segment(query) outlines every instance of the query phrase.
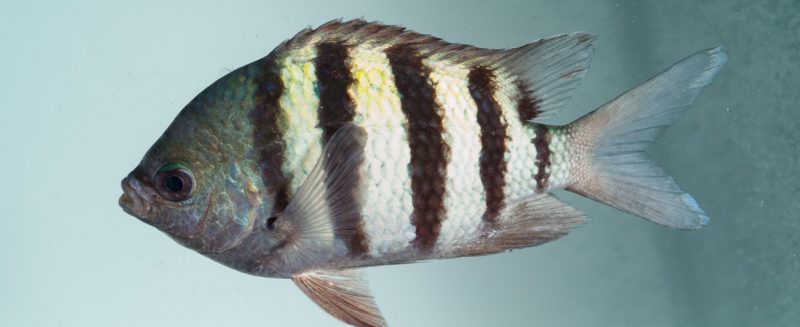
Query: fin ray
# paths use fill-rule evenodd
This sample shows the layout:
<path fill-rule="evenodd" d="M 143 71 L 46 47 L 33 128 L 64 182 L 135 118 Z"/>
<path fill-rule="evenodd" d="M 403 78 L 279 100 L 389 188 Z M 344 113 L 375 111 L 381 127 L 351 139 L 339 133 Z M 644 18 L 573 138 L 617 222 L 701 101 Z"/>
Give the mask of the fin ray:
<path fill-rule="evenodd" d="M 379 49 L 401 44 L 413 47 L 421 57 L 434 61 L 440 61 L 448 65 L 459 65 L 466 69 L 478 67 L 486 67 L 505 77 L 504 83 L 511 83 L 514 92 L 507 95 L 513 98 L 528 97 L 530 114 L 521 115 L 523 119 L 538 122 L 545 121 L 555 115 L 572 96 L 573 92 L 589 68 L 590 59 L 593 53 L 592 42 L 596 39 L 593 35 L 581 33 L 564 34 L 538 40 L 519 47 L 507 49 L 487 49 L 464 44 L 450 43 L 436 37 L 411 31 L 399 26 L 388 25 L 358 19 L 349 21 L 335 20 L 326 23 L 314 29 L 309 28 L 302 31 L 276 48 L 275 52 L 279 54 L 291 49 L 302 48 L 322 41 L 329 42 L 340 42 L 354 46 L 371 46 Z"/>
<path fill-rule="evenodd" d="M 367 282 L 357 270 L 343 270 L 339 271 L 327 270 L 307 272 L 293 276 L 292 279 L 301 290 L 318 305 L 330 314 L 344 322 L 356 326 L 386 326 L 386 322 L 373 298 Z"/>
<path fill-rule="evenodd" d="M 511 203 L 505 211 L 502 219 L 503 225 L 500 232 L 495 238 L 494 243 L 509 249 L 538 245 L 555 240 L 567 234 L 576 228 L 588 222 L 588 218 L 580 211 L 563 202 L 550 193 L 532 195 Z"/>
<path fill-rule="evenodd" d="M 290 224 L 296 235 L 282 252 L 290 266 L 296 266 L 335 250 L 334 237 L 345 237 L 354 234 L 360 222 L 360 199 L 348 195 L 360 193 L 351 191 L 358 187 L 360 167 L 364 159 L 364 146 L 368 137 L 365 130 L 349 123 L 342 126 L 331 138 L 323 151 L 322 155 L 280 217 Z M 334 220 L 333 217 L 348 218 Z"/>
<path fill-rule="evenodd" d="M 568 126 L 571 147 L 577 150 L 578 163 L 572 168 L 570 184 L 567 189 L 656 223 L 674 228 L 691 230 L 705 226 L 710 220 L 689 194 L 682 190 L 669 174 L 655 163 L 643 150 L 690 105 L 705 86 L 711 83 L 727 59 L 726 53 L 720 47 L 699 52 L 677 63 L 635 89 L 631 90 Z"/>
<path fill-rule="evenodd" d="M 576 228 L 588 222 L 588 218 L 581 212 L 548 193 L 540 193 L 524 197 L 508 204 L 503 210 L 497 223 L 487 225 L 480 241 L 467 244 L 457 251 L 461 255 L 482 255 L 539 245 L 561 238 Z"/>
<path fill-rule="evenodd" d="M 535 111 L 531 117 L 522 117 L 538 123 L 544 122 L 556 115 L 559 111 L 572 97 L 580 81 L 588 70 L 591 57 L 593 53 L 592 43 L 596 38 L 592 35 L 581 33 L 559 35 L 536 41 L 520 47 L 503 51 L 508 53 L 497 65 L 509 71 L 519 82 L 519 97 L 525 96 L 529 97 L 534 108 L 528 108 Z"/>

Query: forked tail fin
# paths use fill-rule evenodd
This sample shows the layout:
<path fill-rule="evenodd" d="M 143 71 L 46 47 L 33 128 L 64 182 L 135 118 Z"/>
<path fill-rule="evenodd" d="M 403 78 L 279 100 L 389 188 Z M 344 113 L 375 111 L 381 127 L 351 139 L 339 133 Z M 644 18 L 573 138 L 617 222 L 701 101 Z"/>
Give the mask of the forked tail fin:
<path fill-rule="evenodd" d="M 689 230 L 696 229 L 708 224 L 709 218 L 690 195 L 682 190 L 673 179 L 644 152 L 645 148 L 692 103 L 701 90 L 711 82 L 727 60 L 727 55 L 721 47 L 699 52 L 675 64 L 660 74 L 636 88 L 629 91 L 566 127 L 569 136 L 570 148 L 574 160 L 567 189 L 656 223 L 675 228 Z"/>

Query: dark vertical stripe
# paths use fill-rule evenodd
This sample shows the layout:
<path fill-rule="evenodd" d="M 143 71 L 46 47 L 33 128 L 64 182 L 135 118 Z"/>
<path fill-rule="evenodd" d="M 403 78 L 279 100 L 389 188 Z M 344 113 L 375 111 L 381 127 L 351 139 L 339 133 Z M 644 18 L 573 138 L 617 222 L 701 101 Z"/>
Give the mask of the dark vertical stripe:
<path fill-rule="evenodd" d="M 354 81 L 348 63 L 349 54 L 347 45 L 337 42 L 326 42 L 317 45 L 317 56 L 315 60 L 315 67 L 319 97 L 318 120 L 319 126 L 322 130 L 322 142 L 324 146 L 342 125 L 352 122 L 355 112 L 354 103 L 347 90 Z M 360 208 L 333 214 L 333 223 L 338 226 L 337 230 L 343 230 L 348 232 L 336 236 L 344 240 L 351 256 L 359 257 L 368 252 L 368 244 L 365 232 L 361 223 L 361 210 Z M 338 192 L 347 192 L 347 194 L 337 194 L 338 200 L 357 205 L 357 195 L 353 192 L 360 192 L 356 187 L 345 190 L 334 190 Z M 326 171 L 331 171 L 337 165 L 326 157 L 325 166 Z M 332 191 L 330 181 L 326 180 L 328 195 L 328 201 L 332 201 Z M 347 181 L 348 185 L 358 185 L 358 180 Z M 358 174 L 353 174 L 353 178 L 358 178 Z"/>
<path fill-rule="evenodd" d="M 319 106 L 318 110 L 319 126 L 323 131 L 323 143 L 327 142 L 334 133 L 343 125 L 352 121 L 355 114 L 353 101 L 347 91 L 348 88 L 354 81 L 347 63 L 349 54 L 347 46 L 341 43 L 333 42 L 327 42 L 317 45 L 317 56 L 315 60 L 315 65 L 319 98 Z"/>
<path fill-rule="evenodd" d="M 536 165 L 537 171 L 534 176 L 536 183 L 536 188 L 537 192 L 544 192 L 548 186 L 549 173 L 546 173 L 546 169 L 550 166 L 549 133 L 547 126 L 539 124 L 535 124 L 535 137 L 533 141 L 537 153 L 536 158 Z"/>
<path fill-rule="evenodd" d="M 548 186 L 547 183 L 549 176 L 546 170 L 550 165 L 549 137 L 547 126 L 532 122 L 540 113 L 540 104 L 542 100 L 535 97 L 535 92 L 525 81 L 521 80 L 517 82 L 517 87 L 519 96 L 517 100 L 517 109 L 520 120 L 525 128 L 533 128 L 535 132 L 535 136 L 532 141 L 536 150 L 536 172 L 534 176 L 537 192 L 544 192 Z"/>
<path fill-rule="evenodd" d="M 520 120 L 525 124 L 529 124 L 539 115 L 539 104 L 541 103 L 541 99 L 536 98 L 533 91 L 525 81 L 521 80 L 517 82 L 517 88 L 519 96 L 517 100 L 517 109 Z"/>
<path fill-rule="evenodd" d="M 283 132 L 278 124 L 281 112 L 279 101 L 284 89 L 279 73 L 279 69 L 271 55 L 261 61 L 258 65 L 254 65 L 254 82 L 256 86 L 253 107 L 248 117 L 253 125 L 253 147 L 264 185 L 275 195 L 273 207 L 276 212 L 282 211 L 288 204 L 289 193 L 288 189 L 290 180 L 282 171 L 282 166 L 285 159 L 285 145 Z"/>
<path fill-rule="evenodd" d="M 445 216 L 445 207 L 444 202 L 447 171 L 447 159 L 449 155 L 449 147 L 443 140 L 444 128 L 440 109 L 435 102 L 435 90 L 429 78 L 430 69 L 423 65 L 419 52 L 410 45 L 401 44 L 388 48 L 386 52 L 395 79 L 395 83 L 401 98 L 401 108 L 407 119 L 407 129 L 410 152 L 410 170 L 413 210 L 410 221 L 415 227 L 416 234 L 413 244 L 422 251 L 431 251 L 435 245 Z"/>
<path fill-rule="evenodd" d="M 490 69 L 483 67 L 477 67 L 470 71 L 468 78 L 468 89 L 477 107 L 477 120 L 481 130 L 480 134 L 481 140 L 480 175 L 485 195 L 486 209 L 482 220 L 490 224 L 495 223 L 504 203 L 504 197 L 505 175 L 507 171 L 507 164 L 504 157 L 507 150 L 507 127 L 502 118 L 502 109 L 494 97 L 496 92 L 495 75 Z"/>

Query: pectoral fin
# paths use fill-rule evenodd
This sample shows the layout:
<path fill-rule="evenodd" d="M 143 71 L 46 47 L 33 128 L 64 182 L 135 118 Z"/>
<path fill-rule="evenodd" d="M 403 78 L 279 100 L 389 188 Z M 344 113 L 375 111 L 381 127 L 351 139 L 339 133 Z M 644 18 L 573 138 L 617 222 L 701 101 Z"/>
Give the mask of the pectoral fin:
<path fill-rule="evenodd" d="M 344 322 L 356 326 L 386 326 L 386 323 L 376 304 L 370 291 L 367 281 L 355 270 L 324 270 L 303 273 L 293 276 L 293 280 L 300 289 L 316 303 L 326 311 Z"/>
<path fill-rule="evenodd" d="M 346 124 L 339 129 L 328 142 L 322 155 L 285 210 L 278 218 L 277 225 L 286 225 L 294 234 L 281 251 L 287 266 L 300 267 L 316 260 L 321 260 L 337 251 L 334 247 L 336 237 L 349 241 L 358 230 L 360 219 L 359 212 L 360 200 L 357 196 L 361 179 L 360 168 L 364 159 L 364 145 L 367 139 L 367 134 L 363 129 L 352 124 Z"/>

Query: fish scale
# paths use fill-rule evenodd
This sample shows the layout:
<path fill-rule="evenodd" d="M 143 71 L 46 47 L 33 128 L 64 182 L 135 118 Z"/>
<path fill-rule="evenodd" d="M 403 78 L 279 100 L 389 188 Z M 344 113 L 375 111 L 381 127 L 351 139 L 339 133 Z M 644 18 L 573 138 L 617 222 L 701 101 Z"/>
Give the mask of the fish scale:
<path fill-rule="evenodd" d="M 504 192 L 509 201 L 521 198 L 535 190 L 536 183 L 534 177 L 536 173 L 535 165 L 537 153 L 536 148 L 533 144 L 536 137 L 533 129 L 535 125 L 531 124 L 526 126 L 519 114 L 515 109 L 520 95 L 513 83 L 509 83 L 506 76 L 500 75 L 498 85 L 497 99 L 501 106 L 503 118 L 507 125 L 509 139 L 507 144 L 508 150 L 505 155 L 508 170 L 505 176 Z"/>
<path fill-rule="evenodd" d="M 426 62 L 432 68 L 431 81 L 436 87 L 436 100 L 444 110 L 444 118 L 445 142 L 451 147 L 451 155 L 447 169 L 448 173 L 445 199 L 446 217 L 442 224 L 437 244 L 437 250 L 446 252 L 454 244 L 471 241 L 478 233 L 478 228 L 481 223 L 481 215 L 485 209 L 483 191 L 478 171 L 478 164 L 480 156 L 480 137 L 475 131 L 479 129 L 476 119 L 477 109 L 473 101 L 468 95 L 466 80 L 467 70 L 449 66 L 445 63 Z"/>
<path fill-rule="evenodd" d="M 392 68 L 385 54 L 386 48 L 364 44 L 350 47 L 348 60 L 354 81 L 347 92 L 353 97 L 357 118 L 352 122 L 367 129 L 369 137 L 366 151 L 367 181 L 366 197 L 362 210 L 362 223 L 367 232 L 370 256 L 389 260 L 402 260 L 416 256 L 411 242 L 415 237 L 414 226 L 409 221 L 414 209 L 408 171 L 410 160 L 396 154 L 407 151 L 407 120 L 403 114 Z M 457 147 L 458 156 L 447 161 L 447 171 L 452 173 L 445 179 L 444 196 L 444 214 L 436 240 L 436 250 L 444 254 L 460 244 L 471 242 L 480 236 L 486 195 L 481 185 L 478 163 L 481 155 L 480 130 L 477 124 L 477 108 L 467 88 L 466 79 L 469 69 L 444 61 L 425 60 L 425 65 L 431 70 L 430 81 L 436 88 L 435 94 L 444 126 L 443 138 L 448 147 Z M 284 172 L 293 177 L 292 194 L 296 191 L 313 166 L 313 158 L 322 151 L 321 132 L 317 127 L 318 94 L 310 91 L 317 82 L 312 63 L 315 58 L 312 44 L 288 54 L 283 62 L 282 77 L 289 93 L 281 99 L 288 122 L 286 142 L 288 152 Z M 499 87 L 494 95 L 500 104 L 504 121 L 508 126 L 508 149 L 503 156 L 508 163 L 503 192 L 511 199 L 521 198 L 535 190 L 534 170 L 536 157 L 534 125 L 523 123 L 514 109 L 519 95 L 508 75 L 496 76 Z M 427 183 L 419 186 L 425 192 L 431 192 L 433 185 Z M 424 166 L 423 170 L 439 170 L 434 166 Z M 385 130 L 381 133 L 374 132 L 377 125 Z M 429 159 L 431 153 L 424 151 L 419 153 Z M 389 153 L 384 152 L 386 148 L 399 150 Z M 424 92 L 415 92 L 416 97 Z M 298 170 L 298 161 L 303 163 Z"/>
<path fill-rule="evenodd" d="M 319 120 L 317 110 L 319 106 L 319 99 L 316 89 L 316 76 L 313 62 L 316 52 L 313 47 L 297 49 L 285 54 L 279 64 L 280 76 L 285 90 L 279 102 L 282 112 L 279 116 L 286 149 L 284 164 L 281 168 L 287 176 L 298 176 L 291 179 L 290 193 L 294 193 L 302 183 L 303 179 L 313 168 L 322 151 L 319 143 L 322 136 L 322 131 L 315 127 Z"/>
<path fill-rule="evenodd" d="M 413 209 L 411 187 L 407 171 L 410 158 L 406 133 L 404 126 L 406 122 L 400 111 L 400 96 L 394 84 L 394 78 L 387 57 L 380 48 L 366 46 L 354 47 L 350 50 L 351 71 L 356 81 L 348 90 L 355 102 L 356 118 L 355 123 L 365 128 L 369 134 L 365 151 L 365 167 L 367 184 L 365 204 L 362 209 L 363 218 L 362 223 L 368 235 L 369 250 L 372 257 L 392 260 L 407 250 L 414 237 L 414 229 L 408 218 Z"/>
<path fill-rule="evenodd" d="M 511 49 L 484 49 L 445 41 L 396 27 L 355 20 L 330 22 L 315 29 L 305 29 L 263 58 L 236 70 L 212 84 L 187 105 L 122 184 L 124 193 L 119 202 L 125 211 L 170 235 L 176 241 L 236 270 L 257 276 L 289 278 L 324 310 L 346 323 L 362 326 L 387 325 L 358 267 L 497 253 L 541 244 L 558 239 L 588 221 L 585 215 L 547 192 L 566 189 L 662 225 L 680 229 L 698 229 L 710 221 L 694 199 L 644 153 L 645 147 L 685 109 L 720 70 L 727 57 L 721 48 L 703 50 L 681 61 L 655 77 L 564 127 L 544 124 L 566 103 L 588 68 L 594 36 L 580 33 L 558 35 Z"/>

